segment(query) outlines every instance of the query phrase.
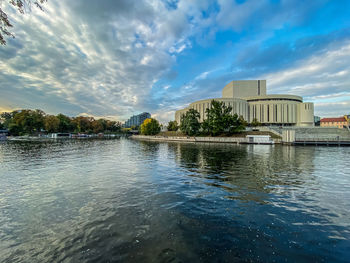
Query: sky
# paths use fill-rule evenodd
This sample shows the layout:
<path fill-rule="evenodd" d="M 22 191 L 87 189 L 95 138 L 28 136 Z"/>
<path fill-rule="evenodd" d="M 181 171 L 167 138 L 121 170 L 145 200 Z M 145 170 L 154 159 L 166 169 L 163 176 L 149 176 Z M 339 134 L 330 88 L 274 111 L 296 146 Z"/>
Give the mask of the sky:
<path fill-rule="evenodd" d="M 5 1 L 0 2 L 14 26 L 11 30 L 17 37 L 7 39 L 7 46 L 0 46 L 0 112 L 18 109 L 40 109 L 49 114 L 63 113 L 69 116 L 81 115 L 124 121 L 132 115 L 146 111 L 163 123 L 173 120 L 175 111 L 185 107 L 193 101 L 210 98 L 220 98 L 223 87 L 232 80 L 267 79 L 267 94 L 291 94 L 303 96 L 305 102 L 315 102 L 315 115 L 323 117 L 341 116 L 350 112 L 350 0 L 315 0 L 311 1 L 291 0 L 143 0 L 132 1 L 128 0 L 49 0 L 44 5 L 44 11 L 34 7 L 28 8 L 27 13 L 22 16 Z"/>

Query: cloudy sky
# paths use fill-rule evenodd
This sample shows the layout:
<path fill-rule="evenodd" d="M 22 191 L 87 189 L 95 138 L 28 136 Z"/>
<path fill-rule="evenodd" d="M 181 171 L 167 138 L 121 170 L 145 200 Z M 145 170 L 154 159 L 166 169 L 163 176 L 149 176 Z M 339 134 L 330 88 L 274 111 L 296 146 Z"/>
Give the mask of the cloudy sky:
<path fill-rule="evenodd" d="M 315 103 L 315 114 L 321 116 L 339 116 L 350 112 L 350 0 L 316 0 L 311 1 L 291 0 L 219 0 L 215 1 L 197 0 L 117 0 L 49 0 L 44 6 L 44 13 L 34 7 L 26 15 L 20 15 L 4 1 L 0 1 L 3 9 L 7 11 L 14 26 L 12 32 L 16 35 L 16 39 L 8 39 L 7 46 L 0 46 L 0 112 L 21 108 L 41 109 L 50 114 L 63 113 L 70 116 L 85 115 L 110 118 L 123 121 L 133 114 L 147 111 L 162 122 L 174 119 L 174 111 L 196 100 L 221 96 L 221 90 L 230 80 L 253 79 L 267 79 L 268 94 L 276 93 L 302 95 L 304 99 Z"/>

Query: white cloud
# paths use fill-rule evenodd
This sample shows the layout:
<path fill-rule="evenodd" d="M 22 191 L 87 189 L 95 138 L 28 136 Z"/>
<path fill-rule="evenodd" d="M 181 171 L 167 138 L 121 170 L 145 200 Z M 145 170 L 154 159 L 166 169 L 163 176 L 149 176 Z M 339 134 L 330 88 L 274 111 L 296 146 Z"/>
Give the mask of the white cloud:
<path fill-rule="evenodd" d="M 187 102 L 220 94 L 222 87 L 235 76 L 242 77 L 245 73 L 240 64 L 239 53 L 245 48 L 250 48 L 241 59 L 246 60 L 262 42 L 271 37 L 273 30 L 280 28 L 286 22 L 296 24 L 303 19 L 306 8 L 299 8 L 294 1 L 280 1 L 275 4 L 279 12 L 270 16 L 271 1 L 249 0 L 239 4 L 235 1 L 219 0 L 218 5 L 208 0 L 178 1 L 176 9 L 166 7 L 163 1 L 152 0 L 136 1 L 121 0 L 117 1 L 102 0 L 98 1 L 89 0 L 61 1 L 50 0 L 44 5 L 45 13 L 33 7 L 32 14 L 11 16 L 14 26 L 15 40 L 9 40 L 5 52 L 0 49 L 0 106 L 8 108 L 40 108 L 50 113 L 64 113 L 70 116 L 85 113 L 96 116 L 117 116 L 121 119 L 127 119 L 133 112 L 148 111 L 164 118 L 173 119 L 174 110 Z M 330 94 L 342 94 L 349 90 L 349 69 L 350 47 L 347 41 L 339 48 L 330 47 L 321 55 L 302 59 L 300 63 L 274 73 L 266 74 L 262 77 L 268 79 L 269 92 L 288 93 L 295 93 L 315 102 L 317 112 L 320 108 L 317 103 L 338 99 Z M 221 30 L 241 31 L 253 21 L 262 30 L 252 35 L 244 34 L 238 42 L 228 46 L 226 54 L 235 53 L 222 57 L 223 63 L 212 60 L 205 61 L 209 68 L 198 65 L 198 71 L 192 79 L 184 79 L 181 84 L 163 82 L 163 87 L 159 86 L 159 94 L 154 95 L 154 84 L 171 71 L 179 55 L 185 54 L 199 43 L 215 37 L 215 33 Z M 236 58 L 239 63 L 231 69 L 228 65 Z M 261 66 L 266 68 L 265 56 L 260 59 Z M 215 72 L 225 64 L 225 71 Z M 347 96 L 343 96 L 343 100 L 347 101 Z M 160 104 L 166 105 L 160 110 Z M 253 71 L 248 64 L 247 69 Z"/>
<path fill-rule="evenodd" d="M 33 13 L 26 15 L 15 15 L 11 18 L 14 24 L 14 32 L 17 38 L 8 42 L 7 49 L 14 49 L 16 54 L 8 59 L 1 59 L 0 68 L 0 92 L 4 95 L 0 99 L 1 105 L 11 99 L 11 108 L 22 107 L 41 108 L 49 113 L 61 112 L 71 115 L 82 113 L 97 115 L 117 115 L 124 119 L 134 112 L 147 110 L 152 112 L 152 105 L 149 101 L 152 86 L 172 66 L 176 58 L 168 52 L 178 54 L 191 46 L 188 37 L 196 32 L 200 27 L 202 1 L 189 3 L 180 1 L 176 10 L 168 10 L 162 1 L 139 1 L 133 3 L 128 1 L 86 1 L 78 0 L 73 2 L 67 1 L 49 1 L 44 5 L 45 13 L 33 8 Z M 10 91 L 4 92 L 6 86 L 12 87 Z M 20 92 L 26 88 L 26 93 Z M 12 97 L 5 97 L 5 93 Z M 18 44 L 20 48 L 15 49 Z"/>
<path fill-rule="evenodd" d="M 300 61 L 293 67 L 262 76 L 263 79 L 267 79 L 268 93 L 286 93 L 304 96 L 304 100 L 308 100 L 315 103 L 315 115 L 330 116 L 330 112 L 336 116 L 348 113 L 350 109 L 345 108 L 350 104 L 350 75 L 346 73 L 350 72 L 350 41 L 346 40 L 338 47 L 329 46 L 327 50 L 322 54 L 316 55 Z"/>
<path fill-rule="evenodd" d="M 207 71 L 202 73 L 196 77 L 195 76 L 195 80 L 206 79 L 208 75 L 210 72 Z"/>

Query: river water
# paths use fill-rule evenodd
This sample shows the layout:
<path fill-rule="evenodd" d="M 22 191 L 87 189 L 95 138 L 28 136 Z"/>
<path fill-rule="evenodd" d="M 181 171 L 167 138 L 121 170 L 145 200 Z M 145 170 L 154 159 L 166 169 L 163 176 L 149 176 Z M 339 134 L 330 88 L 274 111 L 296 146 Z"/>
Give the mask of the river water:
<path fill-rule="evenodd" d="M 350 262 L 350 147 L 292 147 L 284 146 L 174 143 L 137 141 L 122 138 L 111 140 L 67 140 L 32 142 L 0 142 L 0 262 L 248 262 Z"/>

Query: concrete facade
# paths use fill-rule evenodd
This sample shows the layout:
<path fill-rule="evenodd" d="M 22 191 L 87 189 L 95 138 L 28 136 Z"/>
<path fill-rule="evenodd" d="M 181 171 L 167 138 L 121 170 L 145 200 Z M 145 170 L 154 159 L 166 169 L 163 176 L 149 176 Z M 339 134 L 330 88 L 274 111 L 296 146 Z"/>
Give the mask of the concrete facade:
<path fill-rule="evenodd" d="M 239 81 L 232 81 L 229 83 L 223 88 L 222 95 L 223 98 L 242 98 L 250 96 L 261 96 L 266 95 L 266 80 L 241 80 Z"/>
<path fill-rule="evenodd" d="M 237 114 L 250 123 L 255 119 L 264 125 L 303 126 L 314 126 L 314 104 L 308 102 L 304 103 L 302 97 L 293 95 L 281 95 L 283 94 L 269 95 L 266 94 L 266 80 L 245 80 L 243 81 L 233 81 L 226 85 L 222 92 L 223 98 L 218 98 L 213 100 L 223 101 L 228 106 L 232 106 L 232 114 Z M 190 108 L 197 110 L 200 114 L 200 121 L 202 122 L 206 117 L 205 110 L 210 107 L 211 101 L 214 99 L 208 99 L 191 103 L 187 108 L 175 112 L 175 120 L 180 124 L 181 115 L 185 114 Z"/>

